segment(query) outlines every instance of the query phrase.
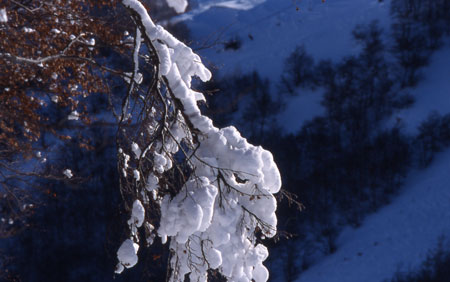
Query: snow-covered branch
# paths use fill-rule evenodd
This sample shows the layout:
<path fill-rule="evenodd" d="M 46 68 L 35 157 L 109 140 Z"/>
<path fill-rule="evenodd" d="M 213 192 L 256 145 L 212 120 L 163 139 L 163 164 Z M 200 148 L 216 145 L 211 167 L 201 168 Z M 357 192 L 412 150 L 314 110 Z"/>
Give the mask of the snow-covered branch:
<path fill-rule="evenodd" d="M 281 184 L 280 174 L 270 152 L 248 143 L 234 127 L 216 128 L 210 119 L 202 114 L 196 102 L 205 100 L 204 95 L 191 89 L 193 76 L 207 82 L 211 77 L 211 73 L 202 63 L 200 57 L 161 26 L 154 24 L 143 5 L 137 0 L 122 0 L 122 4 L 129 9 L 150 56 L 154 69 L 154 76 L 144 79 L 156 79 L 157 83 L 149 81 L 150 86 L 144 100 L 140 127 L 132 144 L 122 145 L 119 150 L 120 169 L 124 179 L 122 189 L 135 196 L 129 222 L 130 236 L 123 243 L 118 252 L 118 273 L 136 264 L 139 241 L 137 229 L 147 225 L 160 227 L 147 229 L 160 237 L 164 244 L 170 238 L 170 248 L 173 252 L 170 262 L 170 281 L 182 281 L 187 273 L 192 281 L 206 281 L 208 269 L 216 269 L 231 281 L 266 281 L 269 273 L 262 263 L 268 256 L 267 248 L 259 243 L 258 230 L 265 237 L 273 237 L 276 233 L 276 201 L 273 195 L 279 191 Z M 139 48 L 135 48 L 133 76 L 138 73 Z M 160 212 L 160 218 L 154 218 L 150 212 L 156 205 Z M 183 8 L 181 4 L 175 4 L 177 10 Z M 185 1 L 170 1 L 169 3 L 182 3 Z"/>

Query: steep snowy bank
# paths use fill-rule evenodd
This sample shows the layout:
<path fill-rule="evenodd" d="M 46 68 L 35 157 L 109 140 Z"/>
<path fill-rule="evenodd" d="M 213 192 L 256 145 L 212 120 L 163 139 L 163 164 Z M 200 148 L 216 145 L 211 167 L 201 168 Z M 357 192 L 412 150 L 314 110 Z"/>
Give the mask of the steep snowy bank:
<path fill-rule="evenodd" d="M 430 65 L 423 69 L 424 80 L 420 82 L 418 86 L 410 91 L 416 100 L 415 105 L 412 107 L 404 110 L 395 115 L 394 118 L 401 121 L 407 131 L 411 133 L 417 133 L 417 127 L 422 121 L 426 119 L 429 114 L 434 111 L 442 115 L 450 113 L 450 85 L 449 81 L 450 75 L 450 42 L 447 42 L 445 47 L 432 55 Z"/>
<path fill-rule="evenodd" d="M 358 229 L 347 229 L 341 235 L 338 241 L 338 249 L 336 253 L 326 257 L 306 271 L 302 273 L 297 281 L 336 282 L 382 281 L 391 278 L 400 267 L 418 267 L 425 258 L 428 251 L 437 245 L 439 236 L 450 233 L 450 150 L 437 157 L 435 162 L 426 170 L 411 174 L 401 194 L 390 205 L 383 208 L 378 212 L 368 217 Z"/>

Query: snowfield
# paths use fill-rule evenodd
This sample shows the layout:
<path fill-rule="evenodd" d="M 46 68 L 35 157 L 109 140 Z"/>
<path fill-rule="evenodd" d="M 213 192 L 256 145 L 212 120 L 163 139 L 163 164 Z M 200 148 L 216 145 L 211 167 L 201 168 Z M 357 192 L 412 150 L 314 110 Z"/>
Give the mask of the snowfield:
<path fill-rule="evenodd" d="M 393 118 L 400 119 L 405 127 L 406 131 L 413 134 L 417 134 L 417 127 L 422 121 L 426 119 L 431 112 L 436 112 L 442 115 L 450 113 L 450 85 L 449 81 L 450 75 L 450 40 L 447 40 L 443 49 L 437 51 L 431 58 L 430 65 L 424 68 L 422 72 L 424 75 L 424 80 L 419 82 L 418 86 L 415 88 L 410 90 L 410 93 L 415 97 L 416 101 L 414 106 L 399 112 Z"/>
<path fill-rule="evenodd" d="M 328 256 L 300 275 L 298 282 L 322 282 L 361 282 L 381 281 L 392 278 L 397 270 L 415 269 L 425 260 L 427 253 L 437 245 L 440 235 L 450 235 L 450 149 L 436 158 L 433 164 L 428 168 L 422 171 L 412 173 L 405 184 L 401 195 L 394 199 L 390 205 L 383 208 L 377 213 L 367 217 L 359 229 L 344 229 L 337 243 L 338 247 L 336 253 Z"/>
<path fill-rule="evenodd" d="M 317 59 L 339 59 L 346 55 L 355 53 L 354 43 L 351 32 L 356 25 L 370 22 L 377 19 L 380 21 L 380 26 L 387 30 L 390 24 L 389 17 L 389 4 L 375 0 L 347 0 L 333 1 L 307 0 L 303 1 L 283 0 L 268 0 L 248 10 L 225 9 L 217 6 L 197 15 L 191 20 L 185 21 L 192 32 L 193 42 L 200 45 L 192 47 L 201 47 L 204 42 L 212 36 L 219 35 L 219 39 L 213 47 L 198 51 L 203 60 L 217 66 L 221 74 L 239 71 L 245 73 L 256 70 L 263 76 L 277 80 L 282 71 L 285 58 L 299 45 L 305 45 L 306 51 Z M 225 51 L 221 43 L 234 38 L 240 38 L 243 47 L 235 51 Z M 249 3 L 263 2 L 248 0 Z"/>
<path fill-rule="evenodd" d="M 376 0 L 351 0 L 329 1 L 323 2 L 319 0 L 268 0 L 264 1 L 258 0 L 224 1 L 198 0 L 192 6 L 207 7 L 208 9 L 195 8 L 185 15 L 180 15 L 175 21 L 184 20 L 190 29 L 193 43 L 192 48 L 197 48 L 202 60 L 220 75 L 249 73 L 255 70 L 263 77 L 269 78 L 272 83 L 272 93 L 278 93 L 277 87 L 283 68 L 284 62 L 297 46 L 304 45 L 307 53 L 312 55 L 316 61 L 323 59 L 338 60 L 345 56 L 357 53 L 358 49 L 355 45 L 351 32 L 358 24 L 369 23 L 374 20 L 378 20 L 381 28 L 388 31 L 390 26 L 389 13 L 389 2 L 380 2 Z M 280 116 L 280 123 L 286 131 L 294 132 L 298 130 L 303 122 L 312 118 L 322 113 L 323 109 L 320 104 L 321 92 L 304 91 L 301 95 L 291 100 L 286 109 Z M 238 38 L 242 43 L 241 47 L 237 50 L 224 50 L 224 43 Z M 244 6 L 253 7 L 248 9 L 225 8 L 223 3 L 239 2 Z"/>

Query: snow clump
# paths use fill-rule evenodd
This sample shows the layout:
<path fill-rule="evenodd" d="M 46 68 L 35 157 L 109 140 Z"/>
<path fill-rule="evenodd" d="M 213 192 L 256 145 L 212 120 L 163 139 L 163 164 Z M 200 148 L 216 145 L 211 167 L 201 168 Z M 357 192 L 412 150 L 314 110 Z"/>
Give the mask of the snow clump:
<path fill-rule="evenodd" d="M 178 13 L 182 13 L 185 11 L 188 4 L 187 0 L 167 0 L 168 5 L 172 8 Z"/>
<path fill-rule="evenodd" d="M 63 173 L 66 177 L 70 179 L 71 178 L 73 177 L 72 171 L 69 169 L 65 169 L 63 172 Z"/>
<path fill-rule="evenodd" d="M 118 250 L 117 255 L 119 262 L 116 268 L 116 273 L 120 274 L 124 269 L 124 267 L 129 268 L 133 267 L 138 261 L 137 253 L 139 248 L 139 245 L 131 240 L 132 239 L 126 239 L 122 244 Z"/>
<path fill-rule="evenodd" d="M 69 120 L 78 120 L 79 118 L 79 114 L 76 110 L 74 111 L 73 111 L 69 114 L 68 119 Z"/>
<path fill-rule="evenodd" d="M 6 23 L 8 21 L 6 9 L 4 8 L 2 9 L 0 9 L 0 23 Z"/>

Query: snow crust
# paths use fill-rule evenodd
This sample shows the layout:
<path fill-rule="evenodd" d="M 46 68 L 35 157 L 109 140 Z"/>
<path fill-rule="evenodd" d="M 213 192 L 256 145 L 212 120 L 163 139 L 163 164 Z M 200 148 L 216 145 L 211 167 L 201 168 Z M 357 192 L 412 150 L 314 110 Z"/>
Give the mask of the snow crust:
<path fill-rule="evenodd" d="M 183 122 L 188 121 L 197 133 L 198 143 L 189 158 L 193 172 L 178 194 L 172 198 L 165 196 L 161 202 L 161 221 L 157 232 L 164 244 L 170 237 L 170 248 L 175 252 L 170 261 L 172 272 L 171 281 L 182 281 L 187 273 L 192 281 L 207 281 L 207 269 L 218 269 L 229 281 L 267 281 L 269 273 L 262 263 L 269 255 L 266 247 L 258 243 L 255 233 L 258 228 L 266 238 L 276 235 L 276 201 L 273 194 L 278 192 L 281 186 L 281 178 L 271 153 L 260 147 L 248 143 L 233 126 L 220 129 L 214 126 L 211 120 L 200 112 L 197 102 L 205 99 L 204 95 L 191 89 L 192 78 L 197 77 L 204 81 L 211 79 L 211 72 L 203 65 L 199 56 L 169 33 L 161 26 L 154 24 L 143 5 L 137 0 L 122 0 L 123 5 L 135 11 L 144 27 L 141 32 L 151 39 L 159 58 L 158 74 L 167 84 L 170 95 L 181 103 L 183 112 L 178 119 Z M 192 141 L 192 137 L 183 130 L 181 125 L 177 122 L 169 129 L 172 137 L 163 144 L 157 144 L 153 157 L 153 172 L 149 174 L 146 185 L 146 190 L 151 191 L 156 199 L 158 188 L 158 176 L 172 167 L 172 155 L 178 151 L 180 140 Z M 133 264 L 121 259 L 118 254 L 119 262 L 126 267 Z M 130 226 L 133 233 L 142 223 L 138 219 L 137 224 Z M 134 204 L 131 222 L 136 222 Z M 135 155 L 139 149 L 134 145 L 132 149 Z M 139 242 L 136 236 L 130 243 Z M 131 251 L 124 258 L 133 257 Z"/>

